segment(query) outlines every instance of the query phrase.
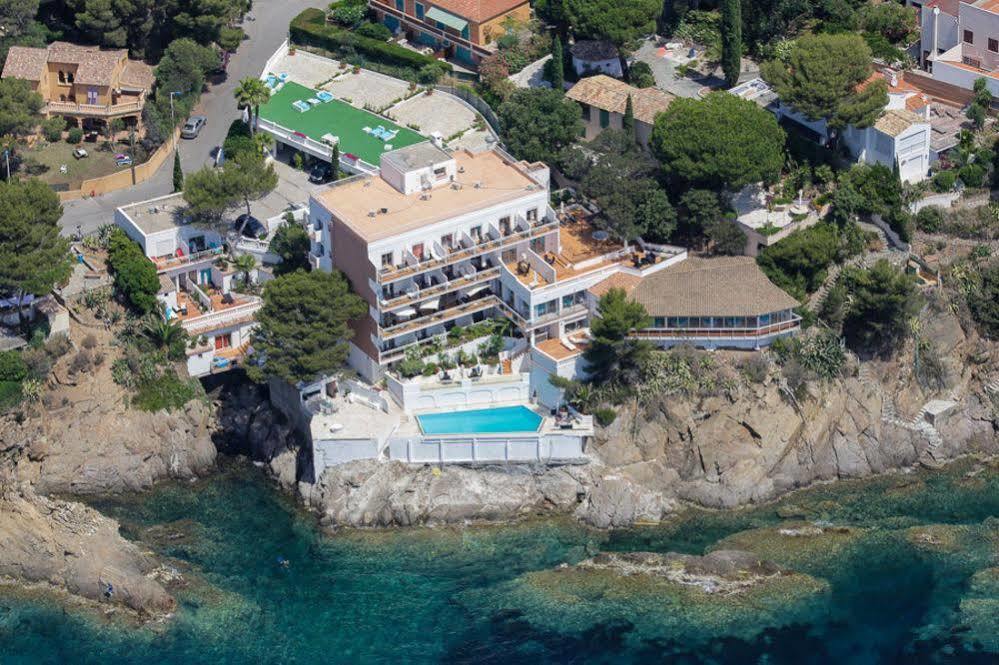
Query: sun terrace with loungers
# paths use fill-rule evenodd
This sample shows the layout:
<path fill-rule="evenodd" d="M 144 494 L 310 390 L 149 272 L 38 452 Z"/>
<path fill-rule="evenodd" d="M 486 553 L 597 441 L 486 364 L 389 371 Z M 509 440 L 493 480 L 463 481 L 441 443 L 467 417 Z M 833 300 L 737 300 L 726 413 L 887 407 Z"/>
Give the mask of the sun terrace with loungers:
<path fill-rule="evenodd" d="M 346 166 L 357 164 L 360 171 L 369 171 L 379 165 L 383 153 L 425 141 L 425 137 L 412 130 L 400 126 L 383 117 L 355 107 L 348 103 L 337 99 L 330 92 L 313 90 L 294 82 L 281 79 L 281 75 L 265 77 L 265 83 L 272 91 L 271 98 L 260 110 L 259 128 L 273 135 L 278 141 L 323 159 L 330 160 L 333 145 L 338 145 L 341 157 Z"/>

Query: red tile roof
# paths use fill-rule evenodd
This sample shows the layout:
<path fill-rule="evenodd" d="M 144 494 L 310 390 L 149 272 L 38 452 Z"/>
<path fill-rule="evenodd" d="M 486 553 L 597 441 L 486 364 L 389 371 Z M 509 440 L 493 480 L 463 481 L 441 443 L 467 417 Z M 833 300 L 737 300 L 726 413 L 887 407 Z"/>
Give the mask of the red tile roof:
<path fill-rule="evenodd" d="M 529 4 L 529 0 L 433 0 L 432 5 L 473 22 L 481 23 L 511 11 L 521 6 Z"/>

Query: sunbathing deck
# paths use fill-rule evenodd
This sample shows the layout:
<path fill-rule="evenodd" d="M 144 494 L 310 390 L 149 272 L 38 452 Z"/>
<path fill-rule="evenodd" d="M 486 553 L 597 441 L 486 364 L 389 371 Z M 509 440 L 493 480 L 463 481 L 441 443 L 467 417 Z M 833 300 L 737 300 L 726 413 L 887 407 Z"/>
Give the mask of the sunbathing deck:
<path fill-rule="evenodd" d="M 354 107 L 338 99 L 316 105 L 303 112 L 295 108 L 294 103 L 317 97 L 315 91 L 293 82 L 287 82 L 280 90 L 272 94 L 271 98 L 260 110 L 261 117 L 317 141 L 322 141 L 324 135 L 329 134 L 339 137 L 341 154 L 352 154 L 373 165 L 379 165 L 381 156 L 386 151 L 411 145 L 427 140 L 423 136 L 384 118 Z M 363 128 L 374 129 L 380 126 L 397 134 L 387 142 L 367 132 Z"/>

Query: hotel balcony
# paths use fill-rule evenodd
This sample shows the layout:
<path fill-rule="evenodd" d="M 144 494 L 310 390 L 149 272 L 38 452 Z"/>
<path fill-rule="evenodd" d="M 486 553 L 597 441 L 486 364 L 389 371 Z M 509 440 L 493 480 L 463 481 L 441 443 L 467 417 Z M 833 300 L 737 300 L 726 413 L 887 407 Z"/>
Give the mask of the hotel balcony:
<path fill-rule="evenodd" d="M 225 294 L 217 292 L 207 293 L 198 286 L 189 283 L 186 290 L 177 291 L 177 309 L 173 315 L 190 335 L 195 336 L 206 334 L 212 331 L 253 322 L 255 313 L 264 305 L 262 299 L 256 296 L 229 293 Z"/>
<path fill-rule="evenodd" d="M 405 264 L 395 266 L 384 266 L 377 273 L 378 284 L 387 284 L 431 270 L 443 267 L 493 251 L 507 248 L 525 240 L 529 240 L 557 230 L 559 223 L 553 211 L 549 207 L 549 215 L 535 222 L 529 222 L 520 217 L 516 221 L 516 227 L 503 231 L 491 225 L 484 237 L 477 240 L 463 232 L 456 246 L 450 250 L 441 247 L 439 243 L 430 242 L 428 255 L 420 259 L 407 250 L 404 254 Z"/>
<path fill-rule="evenodd" d="M 481 291 L 476 293 L 470 298 L 463 301 L 456 298 L 450 299 L 440 298 L 438 303 L 433 303 L 435 310 L 431 313 L 419 316 L 390 325 L 377 327 L 379 338 L 383 341 L 432 326 L 439 325 L 498 306 L 499 300 L 488 287 L 482 287 Z M 412 314 L 418 314 L 418 308 L 411 308 Z M 400 319 L 400 311 L 391 317 Z"/>
<path fill-rule="evenodd" d="M 417 302 L 428 298 L 444 296 L 454 291 L 497 278 L 500 274 L 500 266 L 490 266 L 479 269 L 469 266 L 470 274 L 466 274 L 421 288 L 414 284 L 412 289 L 401 295 L 388 299 L 380 300 L 381 311 L 386 311 L 405 306 L 411 306 Z"/>
<path fill-rule="evenodd" d="M 687 327 L 649 328 L 631 333 L 632 337 L 655 340 L 680 340 L 713 339 L 717 340 L 732 339 L 747 339 L 762 338 L 794 331 L 800 328 L 801 317 L 792 314 L 788 320 L 760 326 L 735 326 Z"/>
<path fill-rule="evenodd" d="M 204 263 L 210 264 L 224 253 L 223 247 L 215 247 L 202 250 L 183 254 L 176 256 L 169 256 L 155 257 L 150 260 L 155 264 L 158 273 L 164 273 L 179 268 L 191 266 L 192 264 Z"/>

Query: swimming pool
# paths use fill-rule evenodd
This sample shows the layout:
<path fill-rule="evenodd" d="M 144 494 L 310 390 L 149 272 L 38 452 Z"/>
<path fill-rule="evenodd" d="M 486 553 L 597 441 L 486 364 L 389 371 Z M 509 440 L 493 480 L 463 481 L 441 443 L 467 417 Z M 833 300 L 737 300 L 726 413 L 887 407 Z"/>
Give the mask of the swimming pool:
<path fill-rule="evenodd" d="M 456 434 L 518 432 L 536 432 L 541 424 L 543 418 L 525 406 L 512 406 L 493 408 L 425 414 L 416 416 L 423 434 Z"/>

